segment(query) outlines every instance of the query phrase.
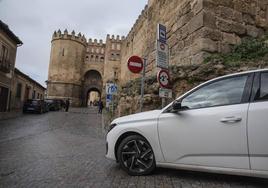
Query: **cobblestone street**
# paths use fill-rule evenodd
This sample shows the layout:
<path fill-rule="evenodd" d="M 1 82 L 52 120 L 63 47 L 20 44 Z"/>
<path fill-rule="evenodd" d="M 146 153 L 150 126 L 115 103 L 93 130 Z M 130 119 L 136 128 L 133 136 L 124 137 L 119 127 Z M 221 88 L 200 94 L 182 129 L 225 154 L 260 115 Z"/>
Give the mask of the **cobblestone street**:
<path fill-rule="evenodd" d="M 63 112 L 50 112 L 42 115 L 36 114 L 28 114 L 15 119 L 0 121 L 0 187 L 6 188 L 9 187 L 76 187 L 140 187 L 180 187 L 184 188 L 193 187 L 202 187 L 206 188 L 215 187 L 224 188 L 237 187 L 268 187 L 268 181 L 263 179 L 236 176 L 220 175 L 158 168 L 153 175 L 140 177 L 133 177 L 129 176 L 119 168 L 118 164 L 105 158 L 105 142 L 102 129 L 101 120 L 101 115 L 96 114 L 96 109 L 71 109 L 69 113 Z"/>

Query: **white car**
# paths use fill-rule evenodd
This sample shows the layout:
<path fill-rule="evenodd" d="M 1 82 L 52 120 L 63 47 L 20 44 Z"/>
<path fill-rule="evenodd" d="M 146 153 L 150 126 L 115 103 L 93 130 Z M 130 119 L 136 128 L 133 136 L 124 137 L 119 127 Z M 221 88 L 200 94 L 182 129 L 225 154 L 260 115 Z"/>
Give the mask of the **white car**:
<path fill-rule="evenodd" d="M 217 78 L 200 85 L 180 97 L 163 109 L 136 114 L 118 118 L 111 123 L 110 129 L 106 137 L 107 143 L 107 150 L 106 157 L 115 160 L 120 163 L 121 167 L 131 175 L 142 175 L 150 173 L 157 167 L 165 167 L 210 172 L 251 176 L 268 178 L 268 69 L 260 70 L 239 73 Z"/>

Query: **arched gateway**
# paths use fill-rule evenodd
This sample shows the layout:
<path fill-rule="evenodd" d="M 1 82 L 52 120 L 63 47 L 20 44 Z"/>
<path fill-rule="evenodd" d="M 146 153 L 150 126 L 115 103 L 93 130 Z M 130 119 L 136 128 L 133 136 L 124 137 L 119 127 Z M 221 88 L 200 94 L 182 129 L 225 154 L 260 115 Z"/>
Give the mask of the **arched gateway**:
<path fill-rule="evenodd" d="M 103 82 L 101 74 L 98 71 L 94 70 L 90 70 L 85 73 L 84 78 L 82 83 L 83 87 L 82 96 L 82 106 L 86 107 L 89 103 L 89 101 L 91 101 L 93 102 L 97 100 L 101 97 L 101 93 L 103 85 Z M 92 95 L 92 92 L 94 92 L 97 94 L 96 96 Z M 92 98 L 93 97 L 95 98 Z"/>

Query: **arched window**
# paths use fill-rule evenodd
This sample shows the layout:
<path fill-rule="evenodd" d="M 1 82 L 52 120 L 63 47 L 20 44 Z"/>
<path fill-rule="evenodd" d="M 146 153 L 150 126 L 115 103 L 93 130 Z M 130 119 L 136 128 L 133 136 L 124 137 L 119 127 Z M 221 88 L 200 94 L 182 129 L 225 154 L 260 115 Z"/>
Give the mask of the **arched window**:
<path fill-rule="evenodd" d="M 100 59 L 102 63 L 104 61 L 104 57 L 102 57 Z"/>

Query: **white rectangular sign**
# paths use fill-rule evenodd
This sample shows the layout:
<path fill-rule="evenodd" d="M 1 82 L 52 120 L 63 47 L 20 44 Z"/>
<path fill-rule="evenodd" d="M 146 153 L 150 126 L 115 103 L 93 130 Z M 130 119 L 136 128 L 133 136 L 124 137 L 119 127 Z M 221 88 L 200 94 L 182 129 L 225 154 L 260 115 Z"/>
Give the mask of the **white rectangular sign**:
<path fill-rule="evenodd" d="M 159 67 L 164 69 L 168 69 L 169 53 L 169 48 L 167 44 L 160 41 L 157 41 L 157 46 L 156 59 L 157 67 Z"/>
<path fill-rule="evenodd" d="M 159 88 L 159 97 L 162 98 L 172 98 L 172 90 L 171 89 Z"/>

